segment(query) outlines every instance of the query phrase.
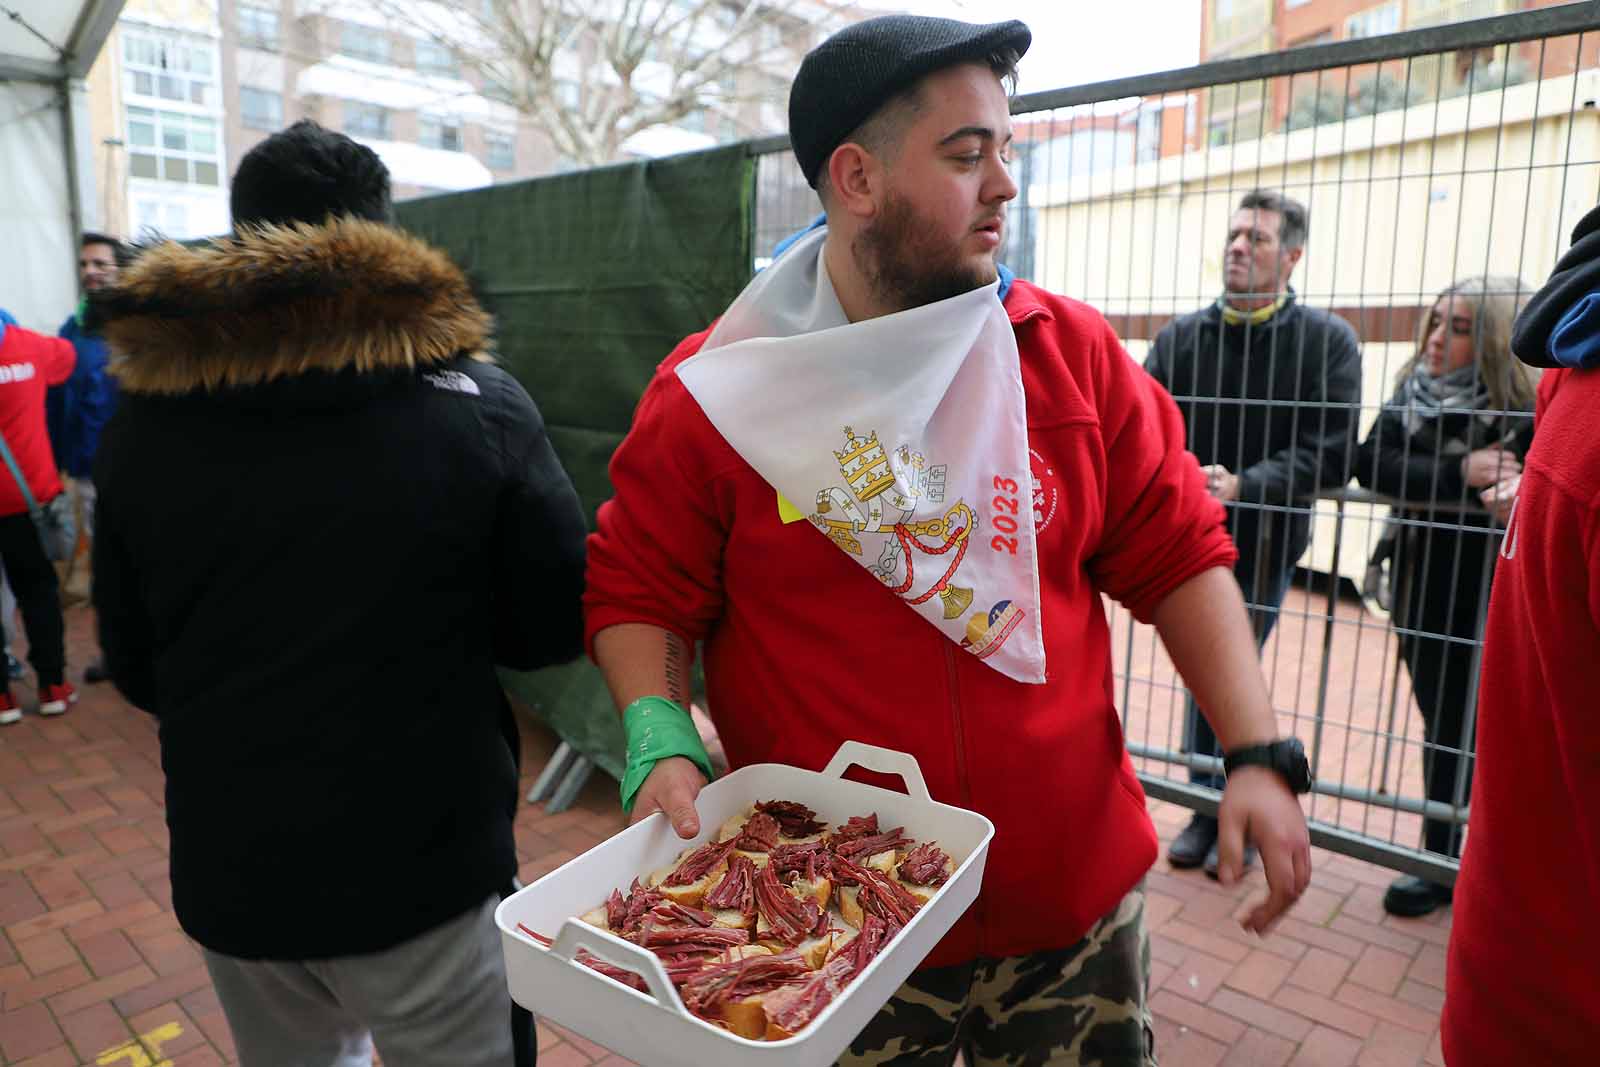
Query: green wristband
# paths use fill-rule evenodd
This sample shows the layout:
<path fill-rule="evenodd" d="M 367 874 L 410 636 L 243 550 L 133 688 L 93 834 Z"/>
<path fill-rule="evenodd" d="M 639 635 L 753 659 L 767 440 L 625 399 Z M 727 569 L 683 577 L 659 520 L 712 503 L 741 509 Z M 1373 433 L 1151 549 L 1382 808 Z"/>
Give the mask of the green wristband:
<path fill-rule="evenodd" d="M 707 751 L 689 713 L 676 703 L 661 696 L 646 696 L 632 702 L 623 712 L 627 759 L 625 772 L 621 782 L 621 798 L 624 811 L 631 814 L 636 795 L 658 760 L 674 756 L 689 758 L 709 780 L 714 777 Z"/>

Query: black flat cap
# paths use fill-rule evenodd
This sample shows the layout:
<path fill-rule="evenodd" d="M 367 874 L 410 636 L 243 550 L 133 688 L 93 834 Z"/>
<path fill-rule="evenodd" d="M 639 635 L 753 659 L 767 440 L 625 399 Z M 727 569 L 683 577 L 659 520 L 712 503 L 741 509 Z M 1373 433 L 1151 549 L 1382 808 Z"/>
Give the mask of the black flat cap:
<path fill-rule="evenodd" d="M 833 150 L 890 98 L 930 73 L 965 62 L 982 62 L 995 53 L 1012 50 L 1020 57 L 1031 45 L 1031 31 L 1019 20 L 979 25 L 949 19 L 909 15 L 891 15 L 866 20 L 847 27 L 822 42 L 805 57 L 793 82 L 789 102 L 789 123 L 792 148 L 808 183 L 815 189 L 819 174 Z"/>

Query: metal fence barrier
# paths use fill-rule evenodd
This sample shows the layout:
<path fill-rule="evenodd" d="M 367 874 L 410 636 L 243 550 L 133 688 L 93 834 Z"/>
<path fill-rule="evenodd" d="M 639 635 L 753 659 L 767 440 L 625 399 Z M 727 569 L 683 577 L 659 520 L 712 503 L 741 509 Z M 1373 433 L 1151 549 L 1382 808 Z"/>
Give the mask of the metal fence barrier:
<path fill-rule="evenodd" d="M 1600 194 L 1600 4 L 1570 4 L 1368 38 L 1218 61 L 1186 69 L 1019 97 L 1013 103 L 1018 186 L 1001 259 L 1023 277 L 1094 306 L 1107 315 L 1133 357 L 1142 360 L 1163 325 L 1218 299 L 1227 224 L 1243 192 L 1275 188 L 1309 207 L 1310 235 L 1293 281 L 1300 302 L 1346 319 L 1360 337 L 1363 384 L 1359 401 L 1338 404 L 1294 397 L 1244 403 L 1309 418 L 1340 408 L 1355 419 L 1360 441 L 1383 412 L 1404 419 L 1396 381 L 1411 365 L 1438 295 L 1460 278 L 1489 276 L 1495 281 L 1469 300 L 1476 389 L 1512 390 L 1505 360 L 1490 361 L 1506 342 L 1489 312 L 1543 282 L 1575 223 Z M 1261 658 L 1282 730 L 1306 739 L 1317 783 L 1307 803 L 1315 843 L 1439 882 L 1454 882 L 1458 843 L 1423 845 L 1423 818 L 1439 833 L 1467 823 L 1483 618 L 1500 531 L 1473 496 L 1443 490 L 1454 454 L 1437 457 L 1430 490 L 1398 500 L 1352 486 L 1323 486 L 1315 499 L 1230 505 L 1234 510 L 1307 515 L 1311 547 L 1293 565 L 1303 579 L 1278 606 Z M 1201 811 L 1215 811 L 1217 791 L 1188 781 L 1190 770 L 1215 770 L 1214 758 L 1186 751 L 1184 689 L 1153 632 L 1110 603 L 1125 734 L 1147 792 Z M 758 259 L 818 214 L 818 204 L 780 137 L 749 143 L 757 164 L 754 226 Z M 1391 570 L 1396 615 L 1355 594 L 1388 530 L 1405 553 Z M 1519 402 L 1478 406 L 1487 441 L 1526 440 L 1532 414 Z M 1463 693 L 1427 692 L 1438 731 L 1425 731 L 1407 663 L 1423 664 L 1423 690 L 1467 682 Z M 1418 437 L 1387 441 L 1404 464 L 1431 458 Z M 1455 770 L 1427 790 L 1423 764 L 1453 758 Z M 1197 390 L 1175 396 L 1186 408 L 1223 403 Z M 1510 4 L 1475 0 L 1439 10 L 1502 10 Z"/>

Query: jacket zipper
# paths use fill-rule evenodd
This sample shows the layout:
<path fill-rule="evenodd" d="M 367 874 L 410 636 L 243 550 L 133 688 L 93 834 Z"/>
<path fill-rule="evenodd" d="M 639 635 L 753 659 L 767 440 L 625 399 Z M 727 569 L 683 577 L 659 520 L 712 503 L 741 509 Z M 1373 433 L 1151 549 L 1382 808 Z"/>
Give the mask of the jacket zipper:
<path fill-rule="evenodd" d="M 955 756 L 956 772 L 961 791 L 962 805 L 969 810 L 973 810 L 972 789 L 967 763 L 964 741 L 964 724 L 959 689 L 958 659 L 953 645 L 948 639 L 940 639 L 946 660 Z M 978 943 L 979 955 L 984 955 L 987 941 L 987 926 L 984 900 L 980 894 L 972 909 L 978 929 Z"/>

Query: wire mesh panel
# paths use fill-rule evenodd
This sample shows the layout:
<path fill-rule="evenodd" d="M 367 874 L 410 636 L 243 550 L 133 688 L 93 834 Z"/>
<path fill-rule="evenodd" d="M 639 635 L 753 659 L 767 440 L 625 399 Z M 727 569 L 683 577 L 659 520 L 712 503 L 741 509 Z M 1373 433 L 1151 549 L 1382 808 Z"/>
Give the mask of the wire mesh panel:
<path fill-rule="evenodd" d="M 1226 502 L 1279 729 L 1306 740 L 1317 781 L 1308 809 L 1317 843 L 1439 881 L 1452 881 L 1468 811 L 1483 620 L 1508 504 L 1532 433 L 1534 375 L 1509 355 L 1509 328 L 1519 304 L 1548 274 L 1576 221 L 1600 199 L 1600 16 L 1591 5 L 1570 5 L 1244 59 L 1017 99 L 1014 108 L 1018 188 L 1000 261 L 1046 288 L 1086 302 L 1107 315 L 1136 361 L 1204 369 L 1162 378 L 1185 414 L 1191 451 L 1216 468 L 1219 494 L 1237 477 L 1238 499 Z M 1148 791 L 1204 811 L 1215 808 L 1214 750 L 1191 734 L 1191 702 L 1155 634 L 1109 602 L 1125 734 Z M 757 263 L 780 238 L 807 224 L 819 209 L 780 139 L 759 144 Z M 1228 267 L 1266 236 L 1299 249 L 1283 304 L 1280 286 L 1238 285 Z M 1278 225 L 1276 235 L 1241 231 L 1240 204 L 1252 190 L 1269 190 L 1304 207 L 1304 235 L 1282 229 L 1292 210 L 1245 212 Z"/>

